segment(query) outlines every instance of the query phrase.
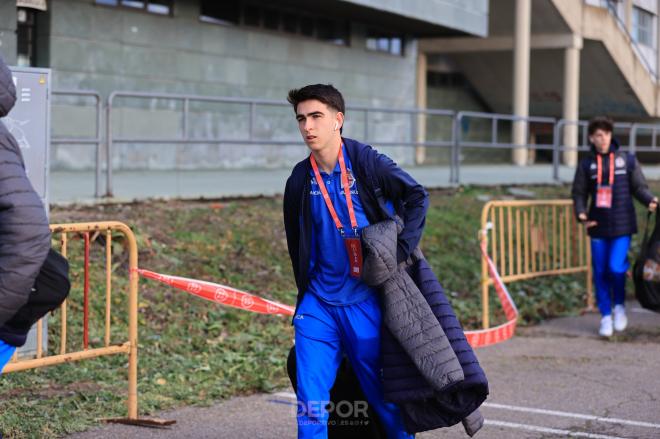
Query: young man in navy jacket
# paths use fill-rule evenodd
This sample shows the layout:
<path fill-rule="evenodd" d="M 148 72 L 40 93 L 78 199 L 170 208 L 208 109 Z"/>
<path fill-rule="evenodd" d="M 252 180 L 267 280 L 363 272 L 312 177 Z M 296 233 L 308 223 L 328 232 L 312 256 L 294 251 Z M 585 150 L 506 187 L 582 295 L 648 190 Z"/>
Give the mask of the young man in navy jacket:
<path fill-rule="evenodd" d="M 429 197 L 423 187 L 387 157 L 369 146 L 341 136 L 345 111 L 344 101 L 340 92 L 330 85 L 317 84 L 290 91 L 287 99 L 292 105 L 302 137 L 311 152 L 310 156 L 296 165 L 287 181 L 284 197 L 284 217 L 288 248 L 298 289 L 297 305 L 293 321 L 295 329 L 295 349 L 297 362 L 298 438 L 327 438 L 327 406 L 331 389 L 343 355 L 347 356 L 370 405 L 374 409 L 390 438 L 412 438 L 405 430 L 396 404 L 384 402 L 380 375 L 380 346 L 381 314 L 377 292 L 360 281 L 362 258 L 359 234 L 364 227 L 387 218 L 387 211 L 396 213 L 403 219 L 404 227 L 398 238 L 398 261 L 405 261 L 418 244 L 422 234 Z M 366 403 L 351 400 L 346 407 L 329 408 L 349 414 L 366 411 Z"/>
<path fill-rule="evenodd" d="M 633 204 L 633 197 L 653 212 L 657 208 L 658 200 L 650 191 L 635 156 L 619 150 L 619 143 L 612 137 L 613 123 L 609 118 L 598 117 L 591 120 L 588 126 L 588 131 L 591 153 L 580 162 L 576 170 L 572 190 L 575 212 L 578 220 L 584 224 L 591 239 L 591 249 L 594 281 L 597 303 L 602 316 L 599 330 L 599 334 L 604 337 L 612 337 L 614 330 L 623 331 L 627 325 L 627 318 L 625 312 L 625 291 L 626 273 L 629 267 L 628 254 L 632 234 L 637 232 L 636 214 Z M 590 197 L 591 201 L 589 208 L 587 204 Z M 612 307 L 612 295 L 614 300 L 614 307 Z"/>

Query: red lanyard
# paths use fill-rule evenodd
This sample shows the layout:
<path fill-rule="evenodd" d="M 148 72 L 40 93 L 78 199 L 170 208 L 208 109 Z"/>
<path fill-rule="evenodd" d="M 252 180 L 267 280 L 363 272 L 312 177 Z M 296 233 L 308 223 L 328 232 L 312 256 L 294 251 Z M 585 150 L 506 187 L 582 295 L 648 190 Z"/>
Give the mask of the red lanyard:
<path fill-rule="evenodd" d="M 343 155 L 343 143 L 339 150 L 338 159 L 341 171 L 341 179 L 347 203 L 348 210 L 352 228 L 356 237 L 358 226 L 353 206 L 348 179 L 346 167 Z M 313 154 L 310 154 L 310 159 L 314 174 L 325 202 L 337 228 L 342 236 L 344 236 L 344 228 L 335 210 L 326 187 L 322 178 L 321 177 L 317 164 Z"/>
<path fill-rule="evenodd" d="M 612 186 L 614 182 L 614 154 L 610 152 L 609 157 L 609 185 Z M 599 154 L 597 154 L 597 184 L 600 186 L 602 182 L 602 156 Z"/>

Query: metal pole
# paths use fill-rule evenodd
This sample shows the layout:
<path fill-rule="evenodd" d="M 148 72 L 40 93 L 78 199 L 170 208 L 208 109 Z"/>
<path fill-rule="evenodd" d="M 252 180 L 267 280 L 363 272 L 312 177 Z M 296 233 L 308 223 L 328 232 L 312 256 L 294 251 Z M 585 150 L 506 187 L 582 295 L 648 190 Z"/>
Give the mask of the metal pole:
<path fill-rule="evenodd" d="M 138 414 L 137 374 L 138 368 L 138 288 L 139 276 L 137 271 L 138 267 L 138 255 L 136 238 L 130 229 L 126 226 L 122 224 L 121 229 L 126 237 L 129 244 L 129 315 L 129 341 L 130 345 L 128 374 L 129 372 L 128 393 L 128 419 L 138 419 Z"/>
<path fill-rule="evenodd" d="M 553 132 L 553 179 L 555 182 L 559 182 L 559 138 L 561 134 L 561 128 L 564 122 L 562 118 L 555 126 Z"/>
<path fill-rule="evenodd" d="M 418 120 L 418 114 L 414 113 L 410 113 L 410 130 L 411 142 L 416 142 L 421 140 L 417 138 L 418 130 L 417 124 Z M 426 155 L 425 148 L 418 145 L 416 145 L 415 149 L 414 158 L 415 164 L 419 165 L 423 164 Z"/>
<path fill-rule="evenodd" d="M 491 144 L 493 144 L 497 143 L 497 131 L 498 119 L 494 116 L 491 121 Z"/>
<path fill-rule="evenodd" d="M 97 115 L 95 135 L 96 133 L 95 168 L 95 197 L 98 198 L 102 197 L 101 190 L 102 147 L 101 130 L 102 132 L 102 101 L 100 95 L 96 94 L 95 96 L 96 100 L 96 117 Z"/>
<path fill-rule="evenodd" d="M 256 111 L 256 103 L 251 101 L 250 106 L 249 127 L 249 140 L 253 140 L 255 136 Z"/>
<path fill-rule="evenodd" d="M 633 123 L 631 126 L 629 134 L 629 152 L 634 155 L 635 155 L 636 151 L 636 145 L 637 123 Z"/>
<path fill-rule="evenodd" d="M 450 184 L 458 184 L 460 180 L 459 169 L 458 169 L 460 165 L 459 154 L 461 131 L 460 124 L 462 120 L 463 115 L 459 112 L 456 116 L 454 120 L 453 127 L 453 140 L 451 152 L 450 157 Z"/>
<path fill-rule="evenodd" d="M 112 176 L 112 131 L 111 114 L 112 104 L 114 93 L 111 93 L 108 99 L 106 117 L 106 190 L 105 197 L 113 197 Z"/>
<path fill-rule="evenodd" d="M 187 140 L 188 136 L 188 121 L 189 103 L 189 99 L 185 97 L 184 101 L 183 114 L 183 128 L 182 126 L 183 133 L 182 138 Z"/>

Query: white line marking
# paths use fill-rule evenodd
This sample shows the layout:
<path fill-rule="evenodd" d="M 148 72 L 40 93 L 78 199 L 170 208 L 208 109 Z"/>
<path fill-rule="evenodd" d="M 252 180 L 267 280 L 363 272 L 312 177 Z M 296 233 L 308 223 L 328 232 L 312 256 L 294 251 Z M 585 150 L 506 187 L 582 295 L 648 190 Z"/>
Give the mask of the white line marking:
<path fill-rule="evenodd" d="M 593 421 L 626 425 L 633 426 L 651 428 L 656 428 L 660 429 L 660 424 L 616 418 L 610 418 L 592 415 L 550 410 L 500 404 L 486 402 L 482 406 L 492 408 L 531 413 L 572 418 Z M 278 392 L 270 395 L 277 397 L 292 399 L 297 399 L 296 394 L 291 392 Z M 612 436 L 593 435 L 591 436 L 577 436 L 580 437 L 607 438 L 612 438 Z M 510 424 L 503 421 L 494 421 L 486 420 L 487 423 L 499 423 Z M 584 435 L 590 433 L 585 433 L 571 432 L 575 435 Z M 569 431 L 559 430 L 555 431 L 565 434 Z M 524 426 L 526 424 L 511 424 Z M 539 427 L 529 426 L 536 428 L 546 428 L 544 427 Z"/>
<path fill-rule="evenodd" d="M 577 437 L 595 439 L 626 439 L 616 436 L 612 436 L 589 433 L 558 429 L 544 427 L 531 425 L 485 419 L 485 425 L 510 428 L 530 431 L 553 434 L 571 437 Z"/>
<path fill-rule="evenodd" d="M 656 428 L 660 429 L 660 424 L 656 424 L 642 421 L 635 421 L 617 418 L 610 418 L 591 415 L 582 414 L 558 411 L 515 406 L 492 403 L 484 403 L 483 406 L 491 408 L 501 409 L 513 411 L 532 413 L 580 419 L 592 421 L 611 423 L 650 428 Z"/>

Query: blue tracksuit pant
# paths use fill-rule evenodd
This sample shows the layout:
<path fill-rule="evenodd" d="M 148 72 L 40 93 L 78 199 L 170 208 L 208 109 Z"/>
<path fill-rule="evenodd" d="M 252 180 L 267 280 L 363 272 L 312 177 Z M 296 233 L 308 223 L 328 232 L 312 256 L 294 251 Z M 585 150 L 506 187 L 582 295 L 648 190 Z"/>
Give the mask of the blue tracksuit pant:
<path fill-rule="evenodd" d="M 627 255 L 631 240 L 631 235 L 625 235 L 612 238 L 591 238 L 591 243 L 593 274 L 597 303 L 602 316 L 612 315 L 612 295 L 614 296 L 614 305 L 623 305 L 625 300 L 625 291 L 626 273 L 629 267 L 629 263 Z"/>
<path fill-rule="evenodd" d="M 5 366 L 10 360 L 16 350 L 16 347 L 10 345 L 5 343 L 4 341 L 0 340 L 0 374 Z"/>
<path fill-rule="evenodd" d="M 371 294 L 366 301 L 355 304 L 343 306 L 330 305 L 320 300 L 312 293 L 305 294 L 294 319 L 297 367 L 298 439 L 327 438 L 328 433 L 327 429 L 328 413 L 324 408 L 330 399 L 330 390 L 334 383 L 337 370 L 341 362 L 343 353 L 347 355 L 369 404 L 377 413 L 387 432 L 389 439 L 406 439 L 414 437 L 405 432 L 400 413 L 396 404 L 384 402 L 380 377 L 380 345 L 381 313 L 377 296 Z M 336 408 L 338 415 L 355 410 L 362 410 L 366 413 L 366 404 L 352 401 L 341 408 L 338 403 Z"/>

